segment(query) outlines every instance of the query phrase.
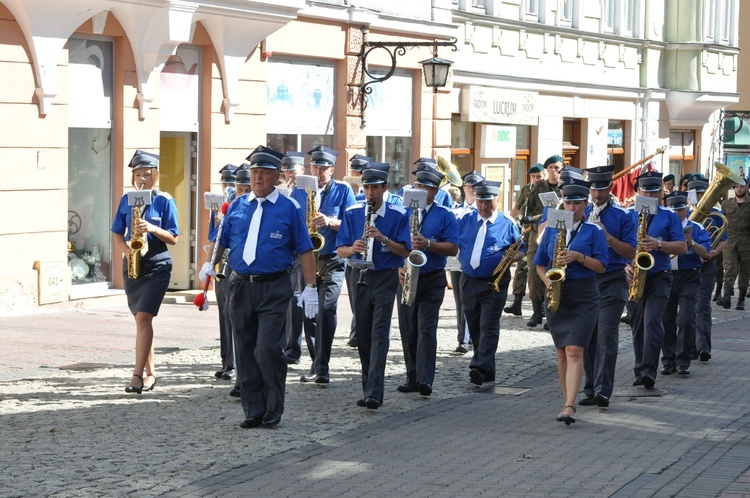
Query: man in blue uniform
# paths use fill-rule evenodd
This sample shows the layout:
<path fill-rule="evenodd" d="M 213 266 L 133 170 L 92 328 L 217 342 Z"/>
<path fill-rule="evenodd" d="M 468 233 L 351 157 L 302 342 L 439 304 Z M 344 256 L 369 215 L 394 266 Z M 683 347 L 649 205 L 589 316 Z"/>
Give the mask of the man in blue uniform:
<path fill-rule="evenodd" d="M 293 299 L 289 304 L 287 312 L 285 353 L 289 364 L 299 364 L 301 357 L 302 336 L 304 319 L 304 312 Z M 305 212 L 306 193 L 296 187 L 296 176 L 304 172 L 305 154 L 295 151 L 289 151 L 283 157 L 281 163 L 281 169 L 287 179 L 287 188 L 290 188 L 289 196 L 295 199 L 300 205 L 304 216 Z M 290 274 L 294 296 L 298 298 L 304 288 L 304 276 L 301 269 L 298 255 L 295 255 L 292 269 Z M 314 326 L 309 326 L 305 323 L 304 331 L 306 345 L 311 359 L 314 359 Z"/>
<path fill-rule="evenodd" d="M 311 221 L 313 227 L 326 240 L 317 257 L 317 279 L 320 308 L 314 321 L 315 327 L 315 349 L 313 371 L 301 377 L 301 382 L 314 382 L 320 384 L 330 383 L 329 364 L 334 335 L 337 325 L 337 306 L 344 278 L 344 261 L 336 254 L 336 237 L 346 209 L 355 204 L 355 197 L 350 187 L 346 184 L 333 179 L 333 171 L 338 152 L 324 146 L 319 146 L 309 152 L 312 176 L 318 176 L 318 186 L 314 201 L 318 213 Z"/>
<path fill-rule="evenodd" d="M 454 352 L 464 354 L 468 352 L 471 345 L 471 340 L 466 323 L 466 319 L 461 298 L 461 278 L 462 274 L 459 268 L 450 272 L 451 285 L 455 302 L 457 318 L 457 340 L 458 344 Z M 462 202 L 457 204 L 453 207 L 453 211 L 457 219 L 461 217 L 468 212 L 476 209 L 476 199 L 474 187 L 486 180 L 477 171 L 473 170 L 462 177 L 462 189 L 464 194 L 464 198 Z"/>
<path fill-rule="evenodd" d="M 387 190 L 389 165 L 385 163 L 370 163 L 363 171 L 362 180 L 368 204 L 357 204 L 349 208 L 346 212 L 337 237 L 337 250 L 339 257 L 371 262 L 372 268 L 356 270 L 357 278 L 355 302 L 358 348 L 362 370 L 363 398 L 357 401 L 358 406 L 376 409 L 383 403 L 386 359 L 389 347 L 389 334 L 395 294 L 398 286 L 398 270 L 403 264 L 411 249 L 408 219 L 403 207 L 384 202 L 383 195 Z"/>
<path fill-rule="evenodd" d="M 615 203 L 611 191 L 614 166 L 610 165 L 587 169 L 588 181 L 591 182 L 590 193 L 593 203 L 589 205 L 586 214 L 590 222 L 595 223 L 603 229 L 607 241 L 609 258 L 604 273 L 596 276 L 601 298 L 596 325 L 590 342 L 584 353 L 584 370 L 586 377 L 584 388 L 585 397 L 578 403 L 583 406 L 592 405 L 607 407 L 613 390 L 616 363 L 618 352 L 620 318 L 627 302 L 628 286 L 624 269 L 628 260 L 632 260 L 635 255 L 636 237 L 635 225 L 628 212 Z"/>
<path fill-rule="evenodd" d="M 654 387 L 662 344 L 664 337 L 663 316 L 669 297 L 672 281 L 670 255 L 685 254 L 687 250 L 681 224 L 675 213 L 659 205 L 655 214 L 642 215 L 634 210 L 629 212 L 638 232 L 641 216 L 646 216 L 647 235 L 643 239 L 638 241 L 639 246 L 654 257 L 654 266 L 647 271 L 642 298 L 630 306 L 631 324 L 635 361 L 634 369 L 635 377 L 634 385 L 650 389 Z M 649 171 L 642 174 L 637 178 L 637 195 L 661 199 L 663 186 L 661 173 Z M 628 274 L 632 276 L 632 268 L 627 268 Z"/>
<path fill-rule="evenodd" d="M 229 263 L 233 270 L 230 286 L 230 313 L 234 332 L 242 406 L 246 419 L 240 424 L 244 429 L 264 425 L 270 427 L 279 423 L 284 410 L 285 383 L 288 365 L 284 353 L 286 309 L 293 294 L 289 273 L 295 252 L 299 255 L 306 286 L 298 301 L 309 318 L 316 315 L 318 307 L 312 246 L 302 213 L 297 202 L 280 194 L 275 186 L 279 179 L 282 154 L 272 149 L 260 146 L 248 156 L 252 178 L 252 192 L 238 199 L 228 209 L 217 255 L 221 257 L 225 248 L 230 248 Z"/>
<path fill-rule="evenodd" d="M 468 212 L 459 219 L 459 258 L 463 275 L 461 281 L 462 302 L 474 350 L 469 373 L 471 382 L 477 385 L 495 380 L 495 356 L 499 339 L 500 320 L 507 297 L 507 291 L 510 280 L 510 272 L 506 271 L 499 283 L 499 292 L 494 291 L 491 285 L 495 269 L 505 255 L 506 250 L 522 236 L 516 223 L 509 217 L 497 211 L 500 182 L 485 181 L 475 186 L 477 210 Z M 525 248 L 521 247 L 513 261 L 518 261 L 523 257 Z"/>
<path fill-rule="evenodd" d="M 691 351 L 695 344 L 696 314 L 701 277 L 702 258 L 707 258 L 711 243 L 710 237 L 702 225 L 687 219 L 688 202 L 685 192 L 676 192 L 666 197 L 667 206 L 678 215 L 688 247 L 687 253 L 671 259 L 673 281 L 671 286 L 669 299 L 664 314 L 663 320 L 665 333 L 662 348 L 662 374 L 669 375 L 676 372 L 681 375 L 690 375 Z"/>
<path fill-rule="evenodd" d="M 458 251 L 458 225 L 455 217 L 449 209 L 434 201 L 444 175 L 431 166 L 415 172 L 415 187 L 427 191 L 426 207 L 415 211 L 409 208 L 407 212 L 410 220 L 410 231 L 416 224 L 417 230 L 411 233 L 412 250 L 423 252 L 428 257 L 423 266 L 417 268 L 418 275 L 414 302 L 410 305 L 404 304 L 401 296 L 397 296 L 399 303 L 399 325 L 405 360 L 407 377 L 406 382 L 396 388 L 401 392 L 418 392 L 425 397 L 431 395 L 435 372 L 437 345 L 437 330 L 440 308 L 443 302 L 447 282 L 445 268 L 448 256 L 455 256 Z"/>

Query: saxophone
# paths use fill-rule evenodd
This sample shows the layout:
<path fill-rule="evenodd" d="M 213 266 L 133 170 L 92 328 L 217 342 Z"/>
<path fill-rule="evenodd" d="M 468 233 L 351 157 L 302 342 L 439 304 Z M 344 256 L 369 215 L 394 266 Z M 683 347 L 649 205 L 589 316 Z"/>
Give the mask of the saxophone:
<path fill-rule="evenodd" d="M 628 301 L 637 302 L 642 298 L 645 286 L 647 271 L 653 267 L 655 262 L 654 257 L 648 252 L 643 249 L 642 242 L 647 236 L 647 225 L 648 211 L 639 214 L 639 224 L 637 236 L 637 241 L 636 254 L 632 264 L 633 276 L 629 284 L 628 297 Z"/>
<path fill-rule="evenodd" d="M 311 189 L 306 189 L 307 196 L 306 223 L 313 249 L 313 253 L 315 260 L 316 273 L 318 273 L 318 254 L 325 244 L 325 238 L 313 226 L 312 220 L 319 215 L 315 205 L 315 192 Z"/>
<path fill-rule="evenodd" d="M 364 226 L 363 231 L 363 238 L 365 241 L 365 249 L 363 253 L 363 260 L 369 251 L 369 247 L 371 243 L 370 239 L 367 235 L 367 229 L 371 226 L 372 222 L 372 217 L 374 213 L 374 200 L 368 200 L 365 207 L 366 213 Z M 360 269 L 359 278 L 356 285 L 361 286 L 366 286 L 367 284 L 364 280 L 364 276 L 367 270 L 366 266 Z"/>
<path fill-rule="evenodd" d="M 550 311 L 555 312 L 558 310 L 560 304 L 562 292 L 562 284 L 566 277 L 565 266 L 560 261 L 560 256 L 562 252 L 566 250 L 566 244 L 567 230 L 564 228 L 558 228 L 558 233 L 556 237 L 552 267 L 546 273 L 546 278 L 550 281 L 550 285 L 547 290 L 548 308 Z"/>
<path fill-rule="evenodd" d="M 522 234 L 514 243 L 509 246 L 500 262 L 498 264 L 492 274 L 493 280 L 488 283 L 496 293 L 500 291 L 499 284 L 504 275 L 513 263 L 516 255 L 522 246 L 524 236 L 531 230 L 530 226 L 523 230 Z"/>
<path fill-rule="evenodd" d="M 137 279 L 140 277 L 142 256 L 148 252 L 147 237 L 142 233 L 138 227 L 142 218 L 141 206 L 137 204 L 132 207 L 131 217 L 130 238 L 128 243 L 131 250 L 128 256 L 128 278 L 133 279 Z M 144 186 L 140 185 L 139 190 Z"/>
<path fill-rule="evenodd" d="M 416 295 L 420 268 L 425 265 L 427 261 L 427 257 L 424 252 L 417 250 L 412 250 L 408 257 L 406 258 L 404 266 L 405 275 L 402 290 L 402 304 L 409 306 L 413 305 Z M 412 238 L 419 234 L 419 212 L 417 206 L 412 206 L 412 212 L 410 216 L 410 233 Z"/>

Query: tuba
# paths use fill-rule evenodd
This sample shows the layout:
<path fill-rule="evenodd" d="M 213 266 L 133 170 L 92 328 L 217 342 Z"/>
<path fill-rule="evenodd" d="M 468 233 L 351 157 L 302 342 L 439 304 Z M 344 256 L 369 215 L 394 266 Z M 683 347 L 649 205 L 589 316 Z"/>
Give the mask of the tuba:
<path fill-rule="evenodd" d="M 404 266 L 405 276 L 402 288 L 402 304 L 409 306 L 413 305 L 416 295 L 420 268 L 425 265 L 427 261 L 427 257 L 424 252 L 417 250 L 412 250 L 408 257 L 406 258 Z M 410 218 L 410 228 L 411 238 L 419 234 L 419 210 L 414 206 L 412 206 L 412 212 Z"/>
<path fill-rule="evenodd" d="M 441 156 L 437 156 L 437 160 L 436 169 L 444 175 L 444 180 L 441 184 L 441 186 L 447 182 L 449 182 L 457 187 L 461 187 L 463 183 L 460 173 L 457 167 Z"/>
<path fill-rule="evenodd" d="M 142 218 L 141 205 L 137 204 L 132 207 L 131 217 L 131 221 L 129 246 L 131 250 L 128 256 L 128 278 L 133 279 L 139 279 L 141 271 L 142 257 L 148 252 L 147 235 L 142 233 L 138 227 Z M 143 189 L 143 184 L 140 184 L 139 190 Z"/>
<path fill-rule="evenodd" d="M 374 200 L 368 200 L 365 206 L 366 213 L 365 216 L 365 221 L 363 231 L 363 238 L 365 241 L 365 249 L 363 255 L 363 260 L 367 255 L 371 241 L 367 234 L 367 230 L 372 223 L 372 217 L 374 213 Z M 364 280 L 364 276 L 367 270 L 367 266 L 360 268 L 359 278 L 357 282 L 357 286 L 366 286 L 367 284 Z"/>
<path fill-rule="evenodd" d="M 744 183 L 741 177 L 737 174 L 733 172 L 726 166 L 719 162 L 715 162 L 716 174 L 700 201 L 690 215 L 688 219 L 702 224 L 711 237 L 712 243 L 711 248 L 714 249 L 719 243 L 727 229 L 728 225 L 728 220 L 722 213 L 712 213 L 711 208 L 717 203 L 730 187 L 733 183 L 738 184 Z M 721 219 L 723 223 L 722 227 L 717 226 L 714 222 L 713 217 L 717 217 Z"/>
<path fill-rule="evenodd" d="M 653 267 L 655 262 L 653 255 L 643 249 L 642 244 L 643 239 L 647 236 L 647 222 L 649 213 L 646 211 L 639 214 L 639 223 L 637 235 L 637 241 L 636 254 L 633 263 L 633 277 L 629 283 L 628 300 L 634 302 L 638 302 L 642 298 L 645 286 L 647 271 Z"/>
<path fill-rule="evenodd" d="M 500 262 L 498 264 L 492 274 L 492 280 L 488 283 L 496 293 L 500 291 L 499 283 L 514 261 L 516 255 L 520 249 L 523 243 L 523 237 L 531 230 L 531 226 L 523 230 L 521 235 L 514 243 L 509 246 Z"/>
<path fill-rule="evenodd" d="M 566 277 L 566 266 L 560 262 L 560 256 L 562 252 L 566 250 L 566 244 L 567 230 L 564 228 L 559 228 L 556 238 L 552 266 L 545 274 L 546 278 L 550 281 L 550 285 L 547 290 L 548 308 L 550 311 L 555 312 L 559 309 L 562 293 L 562 284 Z"/>

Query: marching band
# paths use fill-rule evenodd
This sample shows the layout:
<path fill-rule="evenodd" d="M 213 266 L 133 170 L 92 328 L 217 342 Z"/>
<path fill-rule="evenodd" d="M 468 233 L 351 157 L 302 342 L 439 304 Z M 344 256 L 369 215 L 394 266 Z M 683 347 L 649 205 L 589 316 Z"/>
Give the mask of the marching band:
<path fill-rule="evenodd" d="M 458 353 L 473 349 L 467 381 L 478 386 L 494 381 L 501 318 L 512 276 L 508 266 L 534 264 L 528 276 L 533 313 L 528 326 L 540 325 L 545 315 L 557 353 L 564 406 L 556 420 L 575 423 L 576 399 L 584 374 L 582 406 L 609 407 L 618 352 L 620 318 L 627 304 L 633 337 L 635 386 L 654 388 L 660 358 L 663 374 L 690 375 L 690 361 L 711 359 L 711 297 L 722 251 L 740 262 L 740 310 L 747 292 L 746 244 L 727 245 L 742 208 L 747 188 L 743 180 L 717 170 L 718 185 L 697 174 L 686 179 L 686 186 L 703 202 L 690 209 L 685 191 L 666 194 L 661 174 L 648 171 L 637 177 L 635 205 L 624 207 L 612 193 L 615 166 L 599 166 L 583 171 L 563 165 L 563 157 L 553 156 L 529 170 L 535 180 L 524 188 L 509 216 L 498 210 L 499 182 L 489 181 L 474 171 L 461 178 L 454 166 L 441 159 L 419 158 L 412 183 L 399 196 L 389 192 L 389 165 L 358 154 L 352 158 L 346 182 L 333 179 L 338 152 L 322 145 L 309 152 L 311 176 L 305 176 L 302 153 L 281 153 L 260 145 L 235 172 L 237 195 L 223 216 L 211 213 L 216 256 L 202 268 L 201 277 L 216 275 L 214 266 L 227 250 L 230 278 L 216 284 L 221 313 L 222 367 L 216 377 L 231 379 L 235 371 L 244 414 L 243 428 L 278 425 L 283 413 L 287 365 L 299 363 L 302 329 L 313 366 L 300 380 L 320 384 L 331 383 L 329 364 L 337 323 L 336 312 L 342 285 L 346 279 L 354 319 L 349 344 L 357 348 L 361 365 L 362 396 L 355 404 L 374 410 L 382 406 L 393 309 L 396 305 L 407 377 L 397 391 L 431 396 L 435 382 L 438 322 L 449 270 L 459 315 Z M 526 285 L 513 285 L 514 301 L 504 312 L 519 315 Z M 445 201 L 445 183 L 463 187 L 462 203 Z M 728 212 L 726 217 L 714 206 L 734 184 L 736 196 L 722 205 Z M 239 177 L 252 178 L 248 189 L 240 190 Z M 287 195 L 276 186 L 283 170 Z M 559 194 L 558 205 L 549 207 L 549 193 Z M 731 301 L 732 282 L 726 283 L 724 300 Z M 222 181 L 229 180 L 229 170 L 222 169 Z M 457 256 L 457 268 L 448 263 Z"/>

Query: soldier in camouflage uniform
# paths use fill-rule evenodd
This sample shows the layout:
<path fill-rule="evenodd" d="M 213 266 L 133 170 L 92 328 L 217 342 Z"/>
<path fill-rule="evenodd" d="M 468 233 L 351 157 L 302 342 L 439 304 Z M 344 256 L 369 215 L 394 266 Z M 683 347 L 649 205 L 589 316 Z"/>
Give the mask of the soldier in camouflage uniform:
<path fill-rule="evenodd" d="M 738 277 L 739 296 L 735 310 L 745 310 L 745 299 L 748 289 L 748 285 L 750 278 L 750 202 L 747 197 L 748 189 L 747 184 L 734 184 L 734 190 L 735 197 L 727 199 L 722 203 L 721 208 L 728 221 L 728 230 L 729 238 L 723 253 L 724 275 L 724 296 L 716 303 L 728 310 L 731 306 L 731 297 L 733 293 L 733 280 Z"/>

